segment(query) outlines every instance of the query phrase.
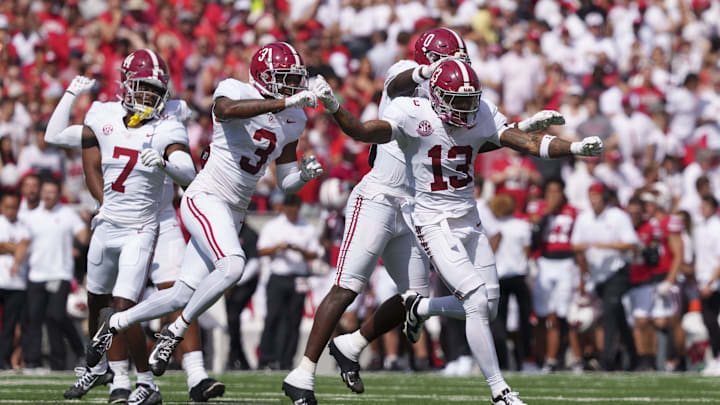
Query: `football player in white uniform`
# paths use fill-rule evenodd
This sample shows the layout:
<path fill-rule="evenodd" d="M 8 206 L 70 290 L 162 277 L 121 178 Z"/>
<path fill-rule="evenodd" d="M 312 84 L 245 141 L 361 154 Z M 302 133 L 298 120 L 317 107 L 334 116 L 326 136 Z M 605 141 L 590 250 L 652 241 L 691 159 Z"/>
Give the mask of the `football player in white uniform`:
<path fill-rule="evenodd" d="M 167 176 L 182 185 L 188 185 L 195 175 L 194 165 L 187 149 L 187 134 L 183 123 L 173 115 L 163 115 L 169 96 L 167 66 L 153 51 L 143 49 L 133 52 L 123 62 L 121 73 L 122 94 L 119 102 L 94 102 L 84 119 L 84 126 L 70 126 L 57 133 L 57 122 L 67 118 L 74 90 L 85 90 L 91 83 L 80 78 L 68 91 L 70 97 L 64 100 L 48 132 L 61 138 L 81 139 L 84 171 L 89 190 L 101 204 L 99 212 L 93 220 L 93 234 L 88 253 L 88 290 L 93 312 L 91 321 L 97 320 L 96 308 L 108 305 L 108 298 L 112 296 L 112 307 L 119 310 L 130 308 L 142 297 L 159 231 L 158 216 L 161 206 L 158 194 L 162 196 Z M 85 369 L 80 378 L 65 394 L 65 398 L 78 398 L 114 371 L 110 401 L 137 404 L 154 404 L 163 401 L 149 369 L 144 333 L 139 326 L 124 332 L 124 339 L 117 340 L 105 361 L 99 361 Z M 130 351 L 138 372 L 137 387 L 131 394 L 126 355 Z"/>
<path fill-rule="evenodd" d="M 170 288 L 177 278 L 186 244 L 179 225 L 173 204 L 174 191 L 172 178 L 166 176 L 160 201 L 159 232 L 150 272 L 150 280 L 159 289 Z M 223 394 L 225 385 L 209 377 L 205 369 L 203 361 L 199 326 L 195 322 L 187 333 L 188 337 L 181 346 L 184 352 L 182 364 L 187 373 L 189 394 L 192 400 L 203 401 Z M 91 90 L 95 85 L 95 81 L 78 75 L 71 83 L 55 110 L 49 122 L 45 137 L 46 142 L 66 148 L 81 148 L 81 127 L 68 127 L 71 109 L 76 97 Z M 152 65 L 154 59 L 162 60 L 152 50 L 141 49 L 132 53 L 121 66 L 121 78 L 124 83 L 127 76 Z M 90 314 L 91 335 L 95 333 L 99 310 L 109 304 L 109 295 L 96 295 L 89 291 L 88 298 Z M 161 114 L 169 119 L 173 118 L 181 122 L 185 120 L 189 113 L 186 103 L 181 100 L 169 100 Z M 130 395 L 127 388 L 119 388 L 111 391 L 111 401 L 120 401 Z M 70 390 L 69 396 L 82 395 L 91 387 L 86 384 Z M 127 360 L 122 363 L 115 361 L 114 372 L 120 375 L 128 369 Z M 101 372 L 105 367 L 104 363 L 93 368 L 97 372 Z M 175 139 L 187 147 L 188 140 Z M 159 155 L 155 155 L 155 162 L 160 163 Z M 173 158 L 183 160 L 183 154 Z M 145 154 L 145 160 L 150 159 L 151 155 Z M 118 382 L 125 378 L 121 375 Z M 184 159 L 186 164 L 191 161 Z"/>
<path fill-rule="evenodd" d="M 372 169 L 353 190 L 346 205 L 346 224 L 334 284 L 317 309 L 302 361 L 283 381 L 283 391 L 297 404 L 315 404 L 314 383 L 316 364 L 342 315 L 367 283 L 380 258 L 401 292 L 408 290 L 427 296 L 429 292 L 427 273 L 427 259 L 415 241 L 413 230 L 406 224 L 400 207 L 413 197 L 405 171 L 405 157 L 395 141 L 381 145 L 374 145 L 371 153 Z M 394 64 L 388 71 L 379 109 L 380 114 L 394 97 L 412 94 L 416 87 L 427 82 L 432 63 L 439 63 L 442 58 L 451 56 L 468 60 L 465 44 L 459 35 L 447 28 L 437 28 L 425 32 L 416 42 L 414 60 L 403 60 Z M 365 346 L 370 341 L 401 324 L 406 315 L 402 298 L 396 295 L 384 303 L 376 312 L 373 322 L 365 322 L 362 329 L 353 333 L 353 339 L 362 341 Z M 356 358 L 348 358 L 333 340 L 330 344 L 330 351 L 340 367 L 342 379 L 351 390 L 360 394 L 365 389 L 359 374 L 359 365 Z"/>
<path fill-rule="evenodd" d="M 476 74 L 466 62 L 449 59 L 439 64 L 431 73 L 429 84 L 431 99 L 416 97 L 400 97 L 393 100 L 383 113 L 382 119 L 363 123 L 338 105 L 331 88 L 321 79 L 317 79 L 314 91 L 344 131 L 355 140 L 370 143 L 385 143 L 395 140 L 404 154 L 409 181 L 414 193 L 412 220 L 418 240 L 444 281 L 463 306 L 467 322 L 466 335 L 474 356 L 491 389 L 493 404 L 512 405 L 524 404 L 505 382 L 499 369 L 489 325 L 491 315 L 490 300 L 496 300 L 499 294 L 494 258 L 487 239 L 482 230 L 473 194 L 471 171 L 477 154 L 505 146 L 546 159 L 574 155 L 598 155 L 602 150 L 602 142 L 597 138 L 587 138 L 580 142 L 570 142 L 548 135 L 529 134 L 513 126 L 507 126 L 505 118 L 492 103 L 480 99 L 480 83 Z"/>
<path fill-rule="evenodd" d="M 301 189 L 305 184 L 324 172 L 314 156 L 303 157 L 299 169 L 296 152 L 297 142 L 305 127 L 306 118 L 302 108 L 314 107 L 318 104 L 315 95 L 306 89 L 307 72 L 301 57 L 291 45 L 283 42 L 275 42 L 263 47 L 254 54 L 250 69 L 251 83 L 246 83 L 233 79 L 222 80 L 215 92 L 213 110 L 214 129 L 210 155 L 205 166 L 185 192 L 181 206 L 182 219 L 191 236 L 183 261 L 179 280 L 169 289 L 156 292 L 137 306 L 122 312 L 105 311 L 101 314 L 102 326 L 94 338 L 88 351 L 88 365 L 97 362 L 106 350 L 114 335 L 135 324 L 184 308 L 180 317 L 162 330 L 150 356 L 150 365 L 156 376 L 163 373 L 174 350 L 183 338 L 190 324 L 241 278 L 245 262 L 245 256 L 237 236 L 256 185 L 272 161 L 276 160 L 278 183 L 285 193 L 293 193 Z"/>

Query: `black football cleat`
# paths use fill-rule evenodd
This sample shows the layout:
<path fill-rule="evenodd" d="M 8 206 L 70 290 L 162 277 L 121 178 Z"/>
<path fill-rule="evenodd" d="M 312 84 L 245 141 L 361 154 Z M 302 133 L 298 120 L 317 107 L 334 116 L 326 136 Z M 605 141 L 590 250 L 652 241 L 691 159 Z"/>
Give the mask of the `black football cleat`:
<path fill-rule="evenodd" d="M 291 385 L 286 382 L 283 382 L 282 389 L 287 397 L 288 397 L 293 401 L 293 405 L 317 405 L 318 403 L 316 399 L 312 390 L 301 389 Z"/>
<path fill-rule="evenodd" d="M 178 337 L 173 334 L 166 325 L 161 331 L 161 332 L 154 335 L 157 339 L 148 358 L 148 362 L 152 371 L 155 376 L 162 376 L 166 370 L 174 351 L 183 339 L 183 337 Z"/>
<path fill-rule="evenodd" d="M 105 374 L 99 375 L 92 374 L 90 367 L 79 367 L 74 370 L 79 378 L 71 387 L 67 389 L 63 395 L 65 399 L 79 399 L 93 388 L 100 385 L 105 385 L 113 381 L 114 373 L 109 367 Z"/>
<path fill-rule="evenodd" d="M 348 388 L 352 391 L 359 394 L 364 392 L 364 384 L 359 374 L 360 368 L 359 363 L 348 358 L 340 351 L 334 343 L 334 339 L 330 341 L 329 348 L 330 353 L 334 358 L 340 368 L 341 379 L 343 380 Z"/>
<path fill-rule="evenodd" d="M 219 397 L 223 395 L 226 388 L 224 384 L 211 378 L 205 378 L 193 387 L 191 389 L 189 394 L 190 398 L 193 402 L 207 402 L 209 399 Z"/>
<path fill-rule="evenodd" d="M 108 403 L 113 404 L 124 404 L 128 403 L 128 399 L 131 393 L 130 389 L 118 388 L 111 391 L 109 396 Z"/>
<path fill-rule="evenodd" d="M 86 357 L 86 362 L 89 367 L 93 367 L 99 363 L 103 356 L 111 346 L 113 337 L 118 332 L 108 326 L 110 318 L 115 312 L 115 310 L 109 307 L 107 307 L 100 310 L 99 317 L 99 327 L 87 348 Z"/>

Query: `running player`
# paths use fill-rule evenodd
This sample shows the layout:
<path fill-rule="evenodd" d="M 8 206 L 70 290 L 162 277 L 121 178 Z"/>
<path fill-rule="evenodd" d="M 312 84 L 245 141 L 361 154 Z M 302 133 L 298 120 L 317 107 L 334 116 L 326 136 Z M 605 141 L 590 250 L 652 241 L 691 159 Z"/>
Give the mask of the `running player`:
<path fill-rule="evenodd" d="M 301 108 L 317 106 L 316 96 L 306 89 L 307 71 L 301 57 L 291 45 L 283 42 L 275 42 L 261 48 L 254 54 L 250 68 L 250 84 L 229 78 L 220 83 L 214 94 L 213 117 L 214 125 L 211 152 L 205 166 L 185 192 L 181 206 L 182 219 L 191 236 L 183 261 L 179 280 L 169 289 L 156 292 L 140 304 L 124 312 L 102 311 L 101 325 L 88 350 L 88 365 L 98 362 L 116 334 L 138 323 L 184 308 L 180 317 L 161 331 L 150 355 L 150 365 L 156 376 L 163 373 L 174 350 L 183 339 L 190 324 L 240 279 L 246 260 L 237 235 L 256 185 L 272 161 L 276 160 L 277 182 L 286 193 L 293 193 L 324 172 L 314 156 L 303 157 L 298 169 L 297 142 L 305 127 L 306 117 Z"/>
<path fill-rule="evenodd" d="M 174 189 L 172 179 L 166 175 L 160 203 L 161 208 L 158 220 L 159 224 L 159 235 L 150 271 L 150 279 L 159 290 L 169 288 L 177 278 L 186 243 L 181 232 L 173 204 Z M 184 341 L 181 347 L 184 351 L 182 364 L 187 373 L 189 396 L 195 401 L 203 401 L 221 395 L 224 391 L 224 384 L 209 377 L 205 369 L 202 354 L 199 328 L 195 322 L 188 332 L 189 338 Z M 48 143 L 69 148 L 81 148 L 81 133 L 68 125 L 72 105 L 77 96 L 91 90 L 95 85 L 95 81 L 78 75 L 73 80 L 57 106 L 49 122 L 45 137 Z M 142 49 L 132 53 L 121 67 L 121 82 L 126 82 L 128 75 L 134 74 L 153 63 L 153 58 L 159 58 L 152 50 Z M 163 116 L 172 117 L 180 121 L 184 121 L 189 112 L 183 100 L 169 100 L 163 112 Z M 88 296 L 90 315 L 90 325 L 95 325 L 99 310 L 106 305 L 108 297 L 99 297 L 89 291 Z M 126 360 L 114 362 L 113 370 L 120 381 L 126 377 L 128 365 Z M 124 387 L 111 391 L 111 402 L 127 399 L 130 391 Z M 78 386 L 73 389 L 76 395 L 83 395 L 91 386 Z M 96 372 L 104 366 L 95 366 Z M 188 139 L 181 142 L 187 147 Z M 95 333 L 94 326 L 91 330 L 91 335 Z"/>
<path fill-rule="evenodd" d="M 471 168 L 476 154 L 505 146 L 544 158 L 553 158 L 574 155 L 598 155 L 602 149 L 602 142 L 595 137 L 572 143 L 549 135 L 534 135 L 506 125 L 506 119 L 492 104 L 480 99 L 480 81 L 468 63 L 457 60 L 445 60 L 432 71 L 429 86 L 432 100 L 419 97 L 401 97 L 392 101 L 384 111 L 382 119 L 363 123 L 338 105 L 330 87 L 320 77 L 316 82 L 315 92 L 345 132 L 356 140 L 368 143 L 385 143 L 396 140 L 404 155 L 410 184 L 414 191 L 412 219 L 418 239 L 431 261 L 464 309 L 468 326 L 466 334 L 474 355 L 491 388 L 493 404 L 514 405 L 524 404 L 505 382 L 500 372 L 489 328 L 490 311 L 488 300 L 497 298 L 499 288 L 495 286 L 486 287 L 487 281 L 497 277 L 492 252 L 481 227 L 473 196 Z"/>

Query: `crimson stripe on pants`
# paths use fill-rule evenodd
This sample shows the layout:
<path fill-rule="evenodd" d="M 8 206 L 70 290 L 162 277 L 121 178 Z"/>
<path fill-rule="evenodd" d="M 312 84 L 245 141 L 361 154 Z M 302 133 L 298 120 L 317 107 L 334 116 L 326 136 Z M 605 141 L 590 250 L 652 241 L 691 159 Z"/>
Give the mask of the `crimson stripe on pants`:
<path fill-rule="evenodd" d="M 196 218 L 202 227 L 209 244 L 215 255 L 218 260 L 225 256 L 217 244 L 215 240 L 211 225 L 207 219 L 200 211 L 196 206 L 191 198 L 187 198 L 189 208 L 191 212 Z"/>
<path fill-rule="evenodd" d="M 349 250 L 351 241 L 352 241 L 357 223 L 357 221 L 362 204 L 363 198 L 360 196 L 357 197 L 354 209 L 349 227 L 348 228 L 348 238 L 343 246 L 344 250 L 341 249 L 341 256 L 338 262 L 338 273 L 336 281 L 336 284 L 340 285 L 339 284 L 344 264 L 345 259 Z"/>

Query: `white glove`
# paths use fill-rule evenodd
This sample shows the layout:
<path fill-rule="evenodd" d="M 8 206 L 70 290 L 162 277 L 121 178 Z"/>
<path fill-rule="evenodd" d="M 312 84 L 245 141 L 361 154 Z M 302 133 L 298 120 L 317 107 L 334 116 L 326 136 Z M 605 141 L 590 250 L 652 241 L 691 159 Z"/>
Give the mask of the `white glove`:
<path fill-rule="evenodd" d="M 601 139 L 597 136 L 593 136 L 582 139 L 584 140 L 571 143 L 570 150 L 573 155 L 588 156 L 598 156 L 602 153 L 603 149 L 603 143 Z"/>
<path fill-rule="evenodd" d="M 318 161 L 314 155 L 308 156 L 302 156 L 301 161 L 301 172 L 300 177 L 305 183 L 320 176 L 324 173 L 322 166 Z"/>
<path fill-rule="evenodd" d="M 657 294 L 663 297 L 667 297 L 671 295 L 672 289 L 672 284 L 666 280 L 664 280 L 660 283 L 659 283 L 656 289 Z"/>
<path fill-rule="evenodd" d="M 339 108 L 339 104 L 334 94 L 333 90 L 327 82 L 322 75 L 318 75 L 315 80 L 313 88 L 313 92 L 322 103 L 329 112 L 334 114 Z"/>
<path fill-rule="evenodd" d="M 455 56 L 444 56 L 429 65 L 422 65 L 418 67 L 419 71 L 418 72 L 421 77 L 426 80 L 430 79 L 431 75 L 437 68 L 441 64 L 446 61 L 460 59 Z"/>
<path fill-rule="evenodd" d="M 518 128 L 524 132 L 528 133 L 543 130 L 552 125 L 564 125 L 565 121 L 563 116 L 559 112 L 551 110 L 543 110 L 536 113 L 531 117 L 521 121 L 518 124 Z"/>
<path fill-rule="evenodd" d="M 158 167 L 162 168 L 165 167 L 165 161 L 161 155 L 158 151 L 154 149 L 147 148 L 142 151 L 140 155 L 140 159 L 143 165 L 150 167 Z"/>
<path fill-rule="evenodd" d="M 317 107 L 317 99 L 315 95 L 312 91 L 304 90 L 300 92 L 286 98 L 285 99 L 285 108 L 313 108 Z"/>
<path fill-rule="evenodd" d="M 67 89 L 67 91 L 77 96 L 81 94 L 89 92 L 96 84 L 96 80 L 79 75 L 74 77 Z"/>

